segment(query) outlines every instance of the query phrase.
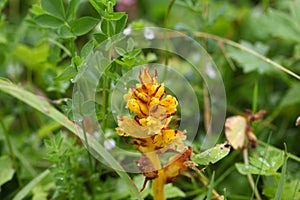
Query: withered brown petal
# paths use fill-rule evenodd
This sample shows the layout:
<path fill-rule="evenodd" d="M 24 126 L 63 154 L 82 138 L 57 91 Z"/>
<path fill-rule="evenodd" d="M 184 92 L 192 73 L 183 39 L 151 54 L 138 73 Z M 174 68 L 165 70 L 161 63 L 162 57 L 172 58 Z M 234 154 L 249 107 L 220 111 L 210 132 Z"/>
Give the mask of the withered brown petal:
<path fill-rule="evenodd" d="M 237 150 L 240 150 L 245 148 L 246 136 L 247 121 L 245 117 L 241 116 L 237 115 L 239 116 L 235 116 L 227 118 L 225 124 L 225 134 L 228 141 L 233 148 Z"/>

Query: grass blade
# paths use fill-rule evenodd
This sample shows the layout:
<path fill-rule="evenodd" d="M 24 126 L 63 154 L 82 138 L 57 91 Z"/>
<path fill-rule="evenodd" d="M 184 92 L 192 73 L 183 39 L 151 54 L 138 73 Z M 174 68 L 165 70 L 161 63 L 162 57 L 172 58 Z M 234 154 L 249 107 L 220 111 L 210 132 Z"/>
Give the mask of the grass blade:
<path fill-rule="evenodd" d="M 213 193 L 214 183 L 215 172 L 214 170 L 210 181 L 209 189 L 207 195 L 207 200 L 211 200 L 212 198 Z"/>
<path fill-rule="evenodd" d="M 19 191 L 13 199 L 14 200 L 22 200 L 35 186 L 47 176 L 50 172 L 48 169 L 46 170 L 40 174 L 26 185 L 26 186 L 22 188 L 23 189 Z"/>
<path fill-rule="evenodd" d="M 286 174 L 287 164 L 288 157 L 287 155 L 286 144 L 285 146 L 285 156 L 284 163 L 282 169 L 280 178 L 278 186 L 276 192 L 274 200 L 281 200 L 282 193 L 283 191 Z"/>

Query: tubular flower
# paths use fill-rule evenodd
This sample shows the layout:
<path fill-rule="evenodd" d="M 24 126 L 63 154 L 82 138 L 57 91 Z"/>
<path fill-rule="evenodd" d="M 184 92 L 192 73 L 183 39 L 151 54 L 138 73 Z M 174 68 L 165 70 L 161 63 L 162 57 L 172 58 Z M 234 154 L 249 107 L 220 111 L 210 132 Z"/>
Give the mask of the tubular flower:
<path fill-rule="evenodd" d="M 132 138 L 132 144 L 141 152 L 142 156 L 136 163 L 137 166 L 141 172 L 145 177 L 145 183 L 149 180 L 153 180 L 152 184 L 154 199 L 164 200 L 163 185 L 171 182 L 191 165 L 186 165 L 187 162 L 191 163 L 190 158 L 192 151 L 191 147 L 185 147 L 184 142 L 186 138 L 186 131 L 182 131 L 171 129 L 169 126 L 171 119 L 176 113 L 176 109 L 178 102 L 176 98 L 171 95 L 167 95 L 163 83 L 157 83 L 158 74 L 155 70 L 155 76 L 152 77 L 148 68 L 146 68 L 140 73 L 139 77 L 140 83 L 129 89 L 128 93 L 124 95 L 124 99 L 127 103 L 126 108 L 136 116 L 133 118 L 126 116 L 118 116 L 118 124 L 117 133 L 121 136 Z M 160 157 L 167 152 L 172 152 L 176 154 L 169 158 L 165 166 L 161 166 Z"/>

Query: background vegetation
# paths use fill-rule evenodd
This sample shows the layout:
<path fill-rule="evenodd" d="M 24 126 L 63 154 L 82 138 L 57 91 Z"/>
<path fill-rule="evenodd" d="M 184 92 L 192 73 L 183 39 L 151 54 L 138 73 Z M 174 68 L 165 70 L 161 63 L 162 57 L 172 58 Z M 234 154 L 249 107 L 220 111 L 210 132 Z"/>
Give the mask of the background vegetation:
<path fill-rule="evenodd" d="M 204 173 L 187 172 L 165 188 L 166 197 L 177 199 L 209 199 L 212 190 L 228 199 L 246 199 L 255 198 L 254 192 L 249 183 L 246 174 L 251 173 L 262 199 L 300 199 L 300 170 L 299 127 L 295 127 L 295 122 L 300 113 L 300 78 L 296 75 L 300 73 L 300 0 L 224 1 L 181 0 L 121 1 L 115 6 L 116 1 L 96 0 L 83 1 L 77 0 L 56 1 L 36 0 L 0 0 L 0 90 L 0 187 L 0 199 L 105 199 L 152 198 L 148 185 L 139 198 L 130 182 L 131 178 L 140 189 L 144 178 L 140 175 L 117 172 L 107 167 L 91 157 L 79 139 L 70 132 L 76 132 L 63 118 L 63 114 L 73 120 L 71 111 L 73 80 L 89 52 L 102 41 L 122 31 L 127 27 L 137 28 L 151 26 L 164 27 L 184 32 L 202 44 L 213 59 L 222 75 L 227 95 L 227 108 L 228 116 L 239 114 L 248 109 L 255 111 L 264 108 L 267 112 L 266 118 L 254 124 L 255 133 L 259 140 L 258 149 L 249 150 L 251 170 L 244 168 L 242 152 L 234 150 L 225 158 L 215 164 L 208 165 Z M 99 111 L 98 118 L 109 138 L 114 139 L 120 146 L 122 142 L 114 132 L 116 125 L 113 120 L 111 110 L 105 106 L 110 97 L 111 84 L 132 67 L 144 63 L 165 63 L 165 56 L 164 52 L 150 52 L 142 50 L 124 56 L 112 64 L 101 81 L 99 92 L 100 100 L 97 104 Z M 191 81 L 198 96 L 201 108 L 205 113 L 204 101 L 203 82 L 192 76 Z M 175 56 L 170 56 L 169 63 L 185 65 Z M 277 67 L 284 66 L 296 74 L 289 73 Z M 198 134 L 199 138 L 203 137 L 204 129 L 200 129 Z M 50 113 L 54 107 L 61 113 Z M 200 145 L 196 143 L 192 146 L 197 150 Z M 226 141 L 224 133 L 220 142 Z M 204 128 L 206 122 L 202 119 L 201 123 Z M 210 183 L 211 187 L 206 187 L 204 183 Z M 38 95 L 40 99 L 30 93 Z"/>

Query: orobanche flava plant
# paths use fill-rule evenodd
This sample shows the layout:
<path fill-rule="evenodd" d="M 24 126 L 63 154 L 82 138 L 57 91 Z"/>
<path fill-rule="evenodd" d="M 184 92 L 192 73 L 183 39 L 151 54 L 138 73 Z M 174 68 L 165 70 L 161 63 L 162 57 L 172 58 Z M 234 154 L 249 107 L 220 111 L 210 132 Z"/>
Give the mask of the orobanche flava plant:
<path fill-rule="evenodd" d="M 132 140 L 131 144 L 135 146 L 142 155 L 140 159 L 136 161 L 136 165 L 145 177 L 145 182 L 152 179 L 152 187 L 154 199 L 159 200 L 165 199 L 164 194 L 164 185 L 171 182 L 184 171 L 190 167 L 195 169 L 195 164 L 190 160 L 192 152 L 192 148 L 184 145 L 184 141 L 186 138 L 186 131 L 182 131 L 173 129 L 169 126 L 171 119 L 176 113 L 176 107 L 178 106 L 178 102 L 176 98 L 165 91 L 164 83 L 157 83 L 158 74 L 155 70 L 155 76 L 152 76 L 148 68 L 144 68 L 139 77 L 140 83 L 131 88 L 124 96 L 125 101 L 127 102 L 126 107 L 129 111 L 135 115 L 133 118 L 126 116 L 118 116 L 118 124 L 117 133 L 121 136 L 126 137 L 130 137 Z M 161 162 L 161 157 L 167 153 L 174 153 L 175 155 L 170 156 L 164 166 Z"/>

